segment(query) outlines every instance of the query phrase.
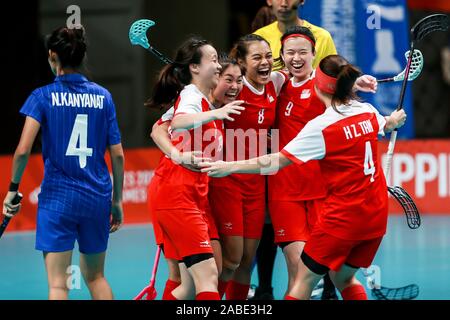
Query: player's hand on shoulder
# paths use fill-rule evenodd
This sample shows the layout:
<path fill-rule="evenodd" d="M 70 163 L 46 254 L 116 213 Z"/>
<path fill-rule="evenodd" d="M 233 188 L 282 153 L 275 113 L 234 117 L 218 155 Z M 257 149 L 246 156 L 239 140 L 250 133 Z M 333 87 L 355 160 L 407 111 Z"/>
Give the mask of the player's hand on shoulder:
<path fill-rule="evenodd" d="M 17 214 L 20 210 L 21 208 L 21 204 L 19 203 L 14 205 L 13 203 L 13 199 L 14 199 L 17 193 L 18 192 L 15 192 L 9 191 L 5 197 L 4 199 L 3 206 L 3 215 L 4 215 L 8 217 L 12 217 Z"/>
<path fill-rule="evenodd" d="M 123 222 L 123 209 L 122 202 L 120 201 L 118 202 L 114 202 L 112 203 L 111 212 L 111 222 L 110 233 L 116 232 L 122 226 Z"/>

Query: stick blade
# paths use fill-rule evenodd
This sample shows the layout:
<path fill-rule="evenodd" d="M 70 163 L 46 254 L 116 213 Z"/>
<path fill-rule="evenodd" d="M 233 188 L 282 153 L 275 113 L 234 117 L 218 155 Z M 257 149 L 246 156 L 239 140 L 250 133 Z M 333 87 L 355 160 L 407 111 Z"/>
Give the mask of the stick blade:
<path fill-rule="evenodd" d="M 417 284 L 413 284 L 398 288 L 392 288 L 382 287 L 382 286 L 378 289 L 372 289 L 372 294 L 375 299 L 380 300 L 392 300 L 390 301 L 399 300 L 412 300 L 416 298 L 419 294 L 419 288 Z"/>
<path fill-rule="evenodd" d="M 406 219 L 407 219 L 407 223 L 410 229 L 416 229 L 420 227 L 421 223 L 421 219 L 420 214 L 416 205 L 410 195 L 406 191 L 405 189 L 399 186 L 392 187 L 388 187 L 389 192 L 399 203 L 402 207 L 404 211 Z"/>
<path fill-rule="evenodd" d="M 148 29 L 156 24 L 154 21 L 146 19 L 142 19 L 134 22 L 131 26 L 129 32 L 129 39 L 132 45 L 139 45 L 145 48 L 146 49 L 150 48 L 150 45 L 146 34 Z"/>
<path fill-rule="evenodd" d="M 426 17 L 422 19 L 412 27 L 411 32 L 413 42 L 414 41 L 420 41 L 424 38 L 429 34 L 436 31 L 445 31 L 449 28 L 450 24 L 450 20 L 448 16 L 444 14 L 434 14 Z"/>

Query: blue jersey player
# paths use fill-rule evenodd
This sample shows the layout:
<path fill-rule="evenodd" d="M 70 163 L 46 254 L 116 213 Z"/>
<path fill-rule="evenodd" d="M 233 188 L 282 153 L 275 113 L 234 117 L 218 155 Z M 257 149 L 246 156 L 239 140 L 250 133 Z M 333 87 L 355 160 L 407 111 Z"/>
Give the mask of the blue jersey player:
<path fill-rule="evenodd" d="M 104 276 L 104 264 L 109 234 L 119 228 L 123 220 L 122 197 L 124 159 L 120 134 L 116 119 L 115 107 L 111 95 L 107 90 L 85 78 L 79 71 L 85 57 L 86 47 L 83 27 L 77 29 L 59 28 L 46 38 L 50 66 L 56 77 L 52 84 L 39 88 L 32 92 L 20 111 L 26 118 L 21 138 L 13 159 L 12 177 L 10 187 L 3 204 L 3 213 L 11 217 L 19 211 L 20 205 L 13 205 L 12 200 L 15 196 L 33 144 L 38 131 L 42 129 L 42 150 L 45 169 L 38 205 L 36 240 L 36 249 L 43 251 L 49 286 L 49 299 L 67 299 L 69 290 L 67 269 L 71 264 L 74 242 L 78 242 L 80 253 L 80 267 L 84 278 L 93 299 L 113 299 L 112 291 Z M 110 153 L 113 173 L 113 184 L 103 156 L 108 148 Z"/>

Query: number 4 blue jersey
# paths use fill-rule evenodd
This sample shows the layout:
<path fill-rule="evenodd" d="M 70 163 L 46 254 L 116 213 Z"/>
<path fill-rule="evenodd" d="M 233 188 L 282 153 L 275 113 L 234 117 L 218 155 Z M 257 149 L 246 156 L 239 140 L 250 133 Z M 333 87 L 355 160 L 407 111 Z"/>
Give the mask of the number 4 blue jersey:
<path fill-rule="evenodd" d="M 56 77 L 54 83 L 37 89 L 32 93 L 23 106 L 20 112 L 24 115 L 34 118 L 41 124 L 42 132 L 42 150 L 45 169 L 44 178 L 39 196 L 39 207 L 54 211 L 80 216 L 91 216 L 109 211 L 112 187 L 111 180 L 104 158 L 105 152 L 108 145 L 115 145 L 121 142 L 120 134 L 116 119 L 115 106 L 110 93 L 104 88 L 88 80 L 80 74 L 69 74 Z"/>

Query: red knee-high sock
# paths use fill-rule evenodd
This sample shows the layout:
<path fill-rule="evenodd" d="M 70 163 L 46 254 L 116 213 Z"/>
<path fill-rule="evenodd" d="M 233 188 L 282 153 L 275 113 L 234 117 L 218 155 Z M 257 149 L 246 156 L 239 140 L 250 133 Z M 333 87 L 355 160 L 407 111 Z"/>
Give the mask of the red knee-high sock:
<path fill-rule="evenodd" d="M 171 291 L 164 295 L 162 300 L 178 300 L 172 293 Z"/>
<path fill-rule="evenodd" d="M 174 300 L 169 298 L 173 297 L 172 292 L 177 287 L 182 283 L 168 279 L 166 283 L 162 298 L 162 300 Z"/>
<path fill-rule="evenodd" d="M 344 300 L 367 300 L 367 296 L 365 290 L 363 286 L 358 284 L 359 285 L 353 285 L 344 289 L 341 293 L 342 296 Z"/>
<path fill-rule="evenodd" d="M 243 284 L 233 281 L 229 281 L 229 283 L 226 292 L 226 299 L 229 300 L 246 300 L 248 295 L 248 293 L 250 286 L 249 284 Z"/>
<path fill-rule="evenodd" d="M 196 295 L 196 299 L 194 300 L 221 300 L 218 292 L 201 292 Z"/>
<path fill-rule="evenodd" d="M 225 281 L 219 280 L 218 283 L 218 289 L 219 295 L 222 299 L 227 289 L 229 282 L 230 281 Z"/>
<path fill-rule="evenodd" d="M 285 300 L 300 300 L 292 296 L 288 295 L 286 295 L 284 299 Z"/>

